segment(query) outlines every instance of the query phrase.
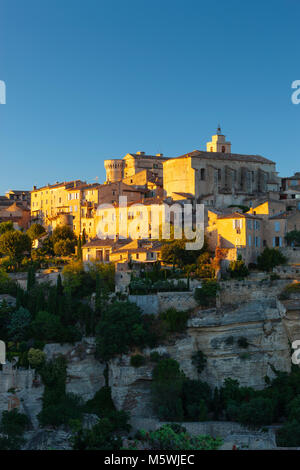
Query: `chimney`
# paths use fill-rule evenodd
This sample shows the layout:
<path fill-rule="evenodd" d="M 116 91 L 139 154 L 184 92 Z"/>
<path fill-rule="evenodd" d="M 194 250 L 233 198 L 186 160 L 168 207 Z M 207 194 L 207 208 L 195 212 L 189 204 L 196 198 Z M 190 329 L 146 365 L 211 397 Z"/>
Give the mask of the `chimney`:
<path fill-rule="evenodd" d="M 138 150 L 137 155 L 142 155 L 140 156 L 145 155 L 145 152 L 143 151 L 139 151 Z"/>
<path fill-rule="evenodd" d="M 157 153 L 156 156 L 159 157 L 163 157 L 163 153 Z"/>

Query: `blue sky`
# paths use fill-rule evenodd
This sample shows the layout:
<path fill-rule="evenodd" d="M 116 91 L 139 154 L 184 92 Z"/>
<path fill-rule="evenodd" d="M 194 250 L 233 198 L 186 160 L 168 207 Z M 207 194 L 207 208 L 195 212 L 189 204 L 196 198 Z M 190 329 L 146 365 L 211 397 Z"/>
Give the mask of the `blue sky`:
<path fill-rule="evenodd" d="M 299 64 L 300 4 L 297 0 L 248 1 L 234 0 L 138 0 L 0 0 L 0 79 L 7 83 L 7 105 L 0 105 L 0 195 L 8 189 L 31 189 L 34 184 L 39 185 L 78 178 L 93 182 L 97 176 L 100 182 L 104 180 L 104 160 L 140 150 L 153 154 L 161 152 L 168 156 L 176 156 L 197 149 L 205 149 L 205 145 L 220 121 L 223 131 L 231 141 L 233 152 L 260 154 L 276 161 L 281 177 L 300 169 L 299 160 L 300 105 L 291 104 L 291 82 L 300 78 Z"/>

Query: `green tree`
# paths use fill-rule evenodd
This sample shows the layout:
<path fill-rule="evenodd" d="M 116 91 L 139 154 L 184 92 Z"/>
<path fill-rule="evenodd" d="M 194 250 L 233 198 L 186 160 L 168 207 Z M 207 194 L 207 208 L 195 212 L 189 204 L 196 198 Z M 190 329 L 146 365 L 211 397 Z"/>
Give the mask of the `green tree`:
<path fill-rule="evenodd" d="M 289 232 L 285 235 L 285 239 L 288 245 L 291 246 L 300 246 L 300 231 L 298 230 L 294 230 Z"/>
<path fill-rule="evenodd" d="M 35 369 L 39 369 L 45 362 L 46 356 L 44 352 L 42 350 L 38 349 L 30 348 L 28 352 L 28 360 L 31 367 Z"/>
<path fill-rule="evenodd" d="M 31 241 L 29 237 L 25 234 L 19 231 L 7 231 L 0 236 L 0 252 L 5 255 L 9 256 L 17 265 L 19 265 L 25 253 L 30 253 L 31 249 Z"/>
<path fill-rule="evenodd" d="M 157 414 L 160 419 L 173 421 L 176 420 L 182 421 L 184 417 L 184 413 L 182 399 L 182 389 L 185 378 L 184 374 L 180 369 L 178 362 L 176 360 L 169 358 L 171 359 L 161 359 L 153 370 L 152 375 L 153 380 L 151 389 L 152 393 L 152 401 Z"/>
<path fill-rule="evenodd" d="M 119 354 L 127 354 L 131 348 L 135 346 L 141 346 L 145 343 L 146 333 L 142 320 L 142 313 L 137 305 L 129 302 L 115 302 L 107 307 L 102 313 L 100 321 L 97 326 L 96 331 L 97 354 L 100 360 L 107 361 Z"/>
<path fill-rule="evenodd" d="M 220 287 L 218 283 L 214 280 L 207 280 L 202 282 L 202 284 L 201 288 L 199 288 L 195 289 L 195 293 L 194 295 L 195 299 L 199 305 L 206 307 L 215 305 L 217 292 L 219 291 Z"/>
<path fill-rule="evenodd" d="M 13 222 L 11 221 L 6 221 L 8 222 L 4 222 L 0 223 L 0 235 L 8 231 L 14 231 L 14 229 Z"/>
<path fill-rule="evenodd" d="M 74 251 L 74 241 L 69 239 L 63 240 L 61 239 L 54 243 L 54 254 L 58 256 L 67 256 L 73 253 Z"/>
<path fill-rule="evenodd" d="M 59 317 L 46 311 L 42 311 L 37 313 L 36 317 L 33 321 L 31 325 L 34 337 L 41 340 L 46 341 L 56 341 L 60 338 L 62 327 Z"/>
<path fill-rule="evenodd" d="M 30 238 L 33 241 L 40 238 L 41 237 L 46 234 L 46 232 L 44 228 L 41 224 L 35 223 L 30 226 L 26 233 Z"/>
<path fill-rule="evenodd" d="M 13 312 L 10 316 L 7 328 L 10 339 L 14 341 L 21 341 L 27 338 L 29 332 L 29 328 L 32 320 L 30 312 L 26 308 L 20 307 L 17 311 Z"/>
<path fill-rule="evenodd" d="M 82 261 L 82 243 L 81 236 L 78 237 L 77 250 L 77 259 L 81 261 Z"/>
<path fill-rule="evenodd" d="M 259 255 L 257 260 L 258 268 L 261 270 L 265 271 L 269 271 L 271 270 L 278 265 L 285 264 L 287 260 L 285 256 L 277 249 L 273 248 L 268 248 L 266 247 L 263 252 Z"/>

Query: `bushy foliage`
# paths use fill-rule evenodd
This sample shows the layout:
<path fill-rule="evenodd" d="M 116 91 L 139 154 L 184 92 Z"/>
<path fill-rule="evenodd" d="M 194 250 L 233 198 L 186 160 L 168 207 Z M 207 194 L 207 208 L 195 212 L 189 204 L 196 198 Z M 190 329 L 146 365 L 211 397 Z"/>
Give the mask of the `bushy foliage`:
<path fill-rule="evenodd" d="M 9 231 L 14 231 L 14 229 L 13 222 L 11 221 L 6 221 L 8 222 L 4 222 L 0 223 L 0 236 L 6 232 Z"/>
<path fill-rule="evenodd" d="M 52 241 L 54 249 L 55 254 L 62 256 L 66 256 L 74 252 L 76 244 L 76 238 L 74 233 L 70 227 L 65 225 L 66 226 L 59 226 L 54 229 L 52 236 Z"/>
<path fill-rule="evenodd" d="M 30 312 L 26 309 L 21 306 L 18 310 L 10 314 L 10 316 L 7 328 L 8 334 L 10 339 L 14 341 L 20 341 L 27 338 L 29 333 L 29 329 L 31 324 L 32 318 Z"/>
<path fill-rule="evenodd" d="M 200 351 L 196 351 L 192 356 L 192 364 L 196 367 L 198 374 L 202 374 L 201 373 L 204 369 L 207 363 L 207 358 L 205 354 L 202 351 L 198 350 Z"/>
<path fill-rule="evenodd" d="M 231 261 L 229 267 L 229 271 L 230 275 L 232 278 L 241 279 L 249 275 L 249 271 L 247 267 L 246 266 L 244 261 L 240 259 L 233 261 Z"/>
<path fill-rule="evenodd" d="M 220 288 L 218 283 L 214 280 L 207 280 L 202 282 L 202 287 L 200 288 L 195 289 L 195 292 L 194 297 L 198 304 L 204 307 L 214 306 L 215 304 L 217 292 L 218 292 Z"/>
<path fill-rule="evenodd" d="M 0 427 L 0 450 L 19 450 L 24 443 L 23 435 L 25 431 L 29 426 L 30 422 L 28 418 L 25 414 L 20 413 L 17 409 L 14 409 L 10 411 L 3 411 L 2 416 Z"/>
<path fill-rule="evenodd" d="M 168 332 L 181 332 L 185 330 L 187 325 L 187 322 L 189 315 L 187 312 L 179 311 L 172 307 L 167 310 L 159 315 L 160 320 L 164 323 Z"/>
<path fill-rule="evenodd" d="M 118 354 L 127 354 L 133 346 L 144 346 L 146 339 L 146 333 L 142 319 L 142 313 L 137 305 L 129 302 L 115 302 L 107 307 L 107 308 L 102 314 L 100 321 L 97 326 L 96 331 L 97 354 L 100 360 L 107 361 Z"/>
<path fill-rule="evenodd" d="M 130 357 L 130 365 L 136 368 L 143 366 L 146 362 L 146 360 L 144 356 L 140 354 L 135 354 Z"/>
<path fill-rule="evenodd" d="M 3 255 L 7 255 L 12 261 L 18 265 L 21 261 L 25 253 L 30 253 L 31 249 L 31 240 L 28 235 L 16 230 L 10 230 L 4 232 L 0 237 L 0 251 Z"/>
<path fill-rule="evenodd" d="M 31 367 L 35 369 L 38 369 L 43 366 L 44 362 L 45 364 L 46 357 L 45 353 L 41 350 L 40 349 L 30 348 L 28 352 L 28 360 Z"/>
<path fill-rule="evenodd" d="M 35 223 L 30 226 L 26 233 L 30 238 L 33 241 L 40 238 L 41 237 L 46 234 L 44 227 L 41 224 Z"/>
<path fill-rule="evenodd" d="M 155 411 L 160 419 L 173 421 L 177 420 L 182 421 L 184 416 L 182 401 L 181 397 L 183 384 L 185 377 L 179 366 L 178 362 L 171 358 L 162 360 L 154 367 L 152 374 L 153 381 L 152 386 L 152 399 Z M 173 400 L 169 400 L 171 396 Z"/>
<path fill-rule="evenodd" d="M 115 431 L 113 423 L 107 418 L 103 418 L 103 419 L 91 429 L 80 429 L 73 438 L 73 449 L 82 451 L 85 450 L 120 450 L 122 443 L 122 439 Z"/>
<path fill-rule="evenodd" d="M 227 409 L 227 414 L 229 418 L 239 422 L 245 425 L 252 425 L 256 426 L 261 425 L 268 425 L 272 423 L 274 418 L 274 404 L 270 398 L 257 397 L 253 398 L 248 402 L 241 403 L 233 401 L 229 402 Z"/>
<path fill-rule="evenodd" d="M 138 436 L 141 440 L 150 444 L 151 450 L 170 450 L 174 451 L 181 450 L 217 450 L 222 444 L 222 440 L 218 438 L 213 438 L 209 436 L 202 435 L 194 436 L 189 435 L 184 428 L 170 424 L 165 424 L 155 431 L 147 432 L 142 430 L 138 432 Z"/>
<path fill-rule="evenodd" d="M 300 231 L 298 230 L 294 230 L 289 232 L 285 235 L 285 239 L 288 245 L 291 246 L 300 246 Z"/>
<path fill-rule="evenodd" d="M 257 261 L 258 268 L 263 271 L 269 271 L 275 267 L 282 264 L 285 264 L 287 260 L 286 258 L 278 249 L 266 247 L 262 253 L 258 256 Z"/>

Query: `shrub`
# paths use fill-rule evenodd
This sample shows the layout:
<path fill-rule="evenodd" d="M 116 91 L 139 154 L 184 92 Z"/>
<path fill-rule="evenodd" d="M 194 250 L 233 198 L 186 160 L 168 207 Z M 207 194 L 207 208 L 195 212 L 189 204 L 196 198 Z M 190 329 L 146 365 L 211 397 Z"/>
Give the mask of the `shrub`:
<path fill-rule="evenodd" d="M 285 264 L 287 260 L 285 256 L 277 249 L 273 248 L 265 248 L 263 252 L 259 255 L 257 260 L 259 269 L 265 271 L 269 271 L 278 265 Z"/>
<path fill-rule="evenodd" d="M 222 440 L 218 438 L 215 439 L 209 436 L 202 435 L 194 436 L 189 435 L 186 431 L 172 427 L 170 424 L 165 424 L 155 431 L 147 432 L 143 431 L 139 431 L 139 435 L 143 441 L 149 442 L 152 450 L 173 450 L 171 451 L 180 450 L 215 450 L 219 448 L 222 443 Z"/>
<path fill-rule="evenodd" d="M 1 426 L 1 432 L 8 435 L 14 435 L 21 436 L 30 425 L 30 421 L 27 415 L 21 413 L 16 409 L 9 411 L 3 411 L 2 415 Z"/>
<path fill-rule="evenodd" d="M 218 283 L 214 280 L 206 280 L 208 281 L 203 281 L 202 286 L 201 288 L 197 288 L 194 295 L 195 299 L 199 305 L 207 307 L 207 306 L 211 306 L 215 305 L 216 297 L 217 292 L 220 288 Z"/>
<path fill-rule="evenodd" d="M 156 363 L 160 361 L 164 356 L 157 351 L 154 351 L 150 353 L 150 359 L 151 361 Z"/>
<path fill-rule="evenodd" d="M 229 271 L 232 278 L 239 278 L 237 279 L 243 278 L 249 275 L 249 271 L 247 267 L 246 266 L 244 261 L 240 259 L 233 261 L 230 262 Z"/>
<path fill-rule="evenodd" d="M 113 425 L 108 418 L 103 418 L 100 423 L 96 424 L 91 430 L 87 429 L 82 429 L 74 436 L 73 441 L 73 450 L 120 450 L 122 445 L 122 441 L 120 437 L 115 434 L 115 430 Z"/>
<path fill-rule="evenodd" d="M 229 418 L 237 421 L 244 425 L 251 425 L 255 426 L 272 424 L 274 416 L 274 404 L 271 399 L 267 398 L 259 397 L 253 398 L 248 402 L 240 403 L 234 401 L 230 401 L 227 407 L 227 414 Z"/>
<path fill-rule="evenodd" d="M 178 311 L 174 308 L 172 307 L 160 314 L 159 319 L 160 317 L 161 321 L 165 323 L 168 332 L 181 332 L 185 330 L 186 328 L 188 317 L 188 313 L 186 312 Z"/>
<path fill-rule="evenodd" d="M 152 399 L 155 411 L 160 419 L 166 419 L 171 421 L 178 420 L 182 422 L 184 415 L 182 400 L 181 393 L 182 395 L 182 388 L 185 377 L 183 373 L 180 369 L 177 361 L 173 359 L 163 359 L 157 364 L 153 370 L 152 375 L 153 380 L 152 385 Z M 169 400 L 171 396 L 173 400 Z"/>
<path fill-rule="evenodd" d="M 31 322 L 31 316 L 30 312 L 26 309 L 21 306 L 19 309 L 11 314 L 7 328 L 9 337 L 14 341 L 20 341 L 27 338 L 28 333 Z"/>
<path fill-rule="evenodd" d="M 196 351 L 192 356 L 192 364 L 196 367 L 198 374 L 201 374 L 205 367 L 207 362 L 207 358 L 205 354 L 201 351 Z"/>
<path fill-rule="evenodd" d="M 144 356 L 139 354 L 135 354 L 137 355 L 132 355 L 130 358 L 130 365 L 136 368 L 137 368 L 144 365 L 146 362 L 146 360 Z"/>
<path fill-rule="evenodd" d="M 184 412 L 184 418 L 190 421 L 203 421 L 207 420 L 208 410 L 208 404 L 211 398 L 211 391 L 209 385 L 206 383 L 201 381 L 186 379 L 183 384 L 182 391 L 182 397 Z"/>
<path fill-rule="evenodd" d="M 116 302 L 108 306 L 106 310 L 102 313 L 100 321 L 96 329 L 96 336 L 97 354 L 100 360 L 107 361 L 115 356 L 119 354 L 126 354 L 133 346 L 141 346 L 145 343 L 146 337 L 146 332 L 143 325 L 142 318 L 142 313 L 137 305 L 129 302 Z"/>
<path fill-rule="evenodd" d="M 61 333 L 62 327 L 59 317 L 46 311 L 42 311 L 37 313 L 35 320 L 32 323 L 32 329 L 34 337 L 41 339 L 45 341 L 56 341 L 58 337 L 59 337 Z"/>
<path fill-rule="evenodd" d="M 45 361 L 46 356 L 44 352 L 42 350 L 38 349 L 30 348 L 28 352 L 28 359 L 29 363 L 32 368 L 37 369 L 43 365 Z"/>
<path fill-rule="evenodd" d="M 288 422 L 278 430 L 277 435 L 277 445 L 283 447 L 299 447 L 300 445 L 300 424 L 298 421 L 294 420 L 292 422 Z"/>
<path fill-rule="evenodd" d="M 238 340 L 238 345 L 240 348 L 244 348 L 244 349 L 248 348 L 249 344 L 247 338 L 243 337 L 240 337 Z"/>
<path fill-rule="evenodd" d="M 111 395 L 111 387 L 105 386 L 95 393 L 94 397 L 86 402 L 85 407 L 85 411 L 88 413 L 92 413 L 96 414 L 100 417 L 106 416 L 112 412 L 116 410 Z"/>

